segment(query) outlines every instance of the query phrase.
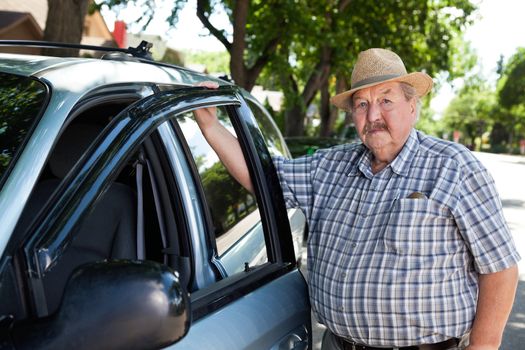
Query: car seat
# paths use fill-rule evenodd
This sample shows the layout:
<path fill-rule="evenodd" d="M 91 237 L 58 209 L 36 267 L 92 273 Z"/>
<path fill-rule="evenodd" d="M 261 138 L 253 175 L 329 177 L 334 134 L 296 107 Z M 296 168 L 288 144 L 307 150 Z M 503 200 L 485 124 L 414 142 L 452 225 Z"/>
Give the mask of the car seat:
<path fill-rule="evenodd" d="M 109 259 L 136 259 L 137 254 L 136 241 L 136 222 L 135 195 L 132 189 L 126 185 L 114 182 L 97 201 L 89 214 L 82 219 L 73 233 L 73 239 L 55 265 L 45 275 L 43 281 L 49 313 L 57 309 L 67 280 L 75 268 L 85 263 Z M 95 138 L 100 134 L 102 127 L 90 124 L 73 124 L 68 127 L 60 138 L 52 153 L 48 162 L 49 168 L 55 178 L 44 180 L 38 184 L 24 212 L 24 216 L 33 216 L 43 207 L 62 180 L 73 167 Z M 21 220 L 30 223 L 29 217 Z"/>

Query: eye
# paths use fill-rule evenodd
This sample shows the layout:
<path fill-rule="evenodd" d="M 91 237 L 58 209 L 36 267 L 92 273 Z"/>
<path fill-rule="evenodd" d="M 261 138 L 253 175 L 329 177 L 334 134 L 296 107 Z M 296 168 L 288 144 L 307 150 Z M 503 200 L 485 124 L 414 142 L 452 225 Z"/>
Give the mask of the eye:
<path fill-rule="evenodd" d="M 357 101 L 355 105 L 354 104 L 354 109 L 358 111 L 363 111 L 367 109 L 368 105 L 369 104 L 365 101 Z"/>
<path fill-rule="evenodd" d="M 380 101 L 380 105 L 383 110 L 390 110 L 393 106 L 393 101 L 390 100 L 386 98 L 384 98 Z"/>

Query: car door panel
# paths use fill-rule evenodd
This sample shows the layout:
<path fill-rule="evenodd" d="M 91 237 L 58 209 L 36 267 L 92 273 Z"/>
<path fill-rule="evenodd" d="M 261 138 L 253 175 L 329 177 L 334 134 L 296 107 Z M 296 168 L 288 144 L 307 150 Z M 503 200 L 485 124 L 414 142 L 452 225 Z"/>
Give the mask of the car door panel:
<path fill-rule="evenodd" d="M 188 334 L 178 343 L 167 349 L 192 349 L 196 350 L 209 349 L 219 350 L 244 349 L 293 349 L 293 347 L 280 347 L 281 343 L 286 344 L 291 339 L 297 339 L 292 342 L 299 348 L 299 343 L 307 342 L 306 335 L 299 330 L 308 329 L 310 314 L 308 301 L 303 297 L 307 291 L 303 277 L 297 269 L 274 280 L 220 309 L 193 323 Z M 300 339 L 298 339 L 292 335 L 298 335 Z"/>
<path fill-rule="evenodd" d="M 26 263 L 30 270 L 29 287 L 38 318 L 48 316 L 49 311 L 45 305 L 42 281 L 46 273 L 60 260 L 72 239 L 77 225 L 92 209 L 99 196 L 107 190 L 119 169 L 153 131 L 158 130 L 164 141 L 167 155 L 172 161 L 174 181 L 180 181 L 180 187 L 187 189 L 187 198 L 178 199 L 188 214 L 196 214 L 201 206 L 198 190 L 194 188 L 193 175 L 184 160 L 184 150 L 175 148 L 181 145 L 172 129 L 166 122 L 182 113 L 206 106 L 224 106 L 232 112 L 241 143 L 249 156 L 247 160 L 254 176 L 262 220 L 252 228 L 257 240 L 249 234 L 241 239 L 237 250 L 244 244 L 255 246 L 267 244 L 267 264 L 259 267 L 258 274 L 251 270 L 250 259 L 244 271 L 239 271 L 239 266 L 244 267 L 244 258 L 231 263 L 237 267 L 217 282 L 212 270 L 213 254 L 206 242 L 207 236 L 202 216 L 194 215 L 189 218 L 195 225 L 186 231 L 195 238 L 193 250 L 200 252 L 200 261 L 192 259 L 192 274 L 202 277 L 193 288 L 198 291 L 190 298 L 197 311 L 193 315 L 195 321 L 186 337 L 174 349 L 265 349 L 299 346 L 309 339 L 310 311 L 304 278 L 296 268 L 291 235 L 283 200 L 276 202 L 278 181 L 270 166 L 270 157 L 266 154 L 263 165 L 256 147 L 263 147 L 264 143 L 261 138 L 254 141 L 250 137 L 258 137 L 252 126 L 248 127 L 241 117 L 250 118 L 249 109 L 234 88 L 226 87 L 216 91 L 191 88 L 162 93 L 144 98 L 121 112 L 97 139 L 69 174 L 55 195 L 55 199 L 36 221 L 35 230 L 23 247 Z M 205 297 L 207 288 L 213 289 L 212 297 Z M 202 299 L 210 302 L 203 305 Z M 272 187 L 266 182 L 273 181 Z"/>
<path fill-rule="evenodd" d="M 239 226 L 234 226 L 231 230 L 236 231 L 241 226 L 240 233 L 226 231 L 218 240 L 230 234 L 235 242 L 224 251 L 220 246 L 221 242 L 217 242 L 219 255 L 215 258 L 226 278 L 217 283 L 214 290 L 207 303 L 200 302 L 199 295 L 207 291 L 198 291 L 192 298 L 195 320 L 188 335 L 183 339 L 178 348 L 213 349 L 251 349 L 292 348 L 296 342 L 299 348 L 305 348 L 309 338 L 307 330 L 310 323 L 310 314 L 305 281 L 298 270 L 290 270 L 290 266 L 296 261 L 293 255 L 293 246 L 285 240 L 283 244 L 277 241 L 282 237 L 291 238 L 288 221 L 285 228 L 277 222 L 271 210 L 282 209 L 282 214 L 286 217 L 284 206 L 278 208 L 276 200 L 270 193 L 264 193 L 275 207 L 265 206 L 265 201 L 258 200 L 261 210 L 253 212 L 240 221 Z M 249 111 L 241 100 L 241 106 L 230 112 L 233 124 L 237 123 L 237 135 L 241 142 L 251 142 L 241 139 L 247 135 L 241 131 L 243 121 L 234 117 L 250 118 Z M 271 262 L 267 267 L 260 267 L 260 276 L 241 287 L 242 280 L 248 280 L 252 267 L 267 260 Z M 269 176 L 263 176 L 262 164 L 254 165 L 259 159 L 246 159 L 254 166 L 259 166 L 255 181 L 267 181 Z M 270 245 L 267 256 L 261 259 L 260 254 L 265 255 L 268 241 L 275 242 L 274 246 Z M 280 265 L 271 263 L 288 257 L 291 261 Z M 198 142 L 194 140 L 195 146 L 189 144 L 188 148 L 203 148 Z M 260 138 L 252 147 L 260 147 L 264 144 Z M 203 153 L 197 153 L 187 157 L 194 157 L 198 160 Z M 271 251 L 272 248 L 286 250 L 286 253 Z M 260 191 L 269 191 L 266 183 Z M 252 154 L 262 154 L 262 151 L 253 150 Z M 181 139 L 184 134 L 182 130 L 177 133 Z M 264 171 L 270 171 L 267 163 Z M 271 235 L 271 238 L 263 239 L 266 235 Z M 239 283 L 229 281 L 238 279 Z M 272 229 L 272 233 L 264 232 Z M 194 231 L 195 236 L 201 234 Z M 194 138 L 193 132 L 188 133 Z M 194 193 L 196 197 L 200 194 Z M 201 214 L 194 216 L 205 216 Z"/>

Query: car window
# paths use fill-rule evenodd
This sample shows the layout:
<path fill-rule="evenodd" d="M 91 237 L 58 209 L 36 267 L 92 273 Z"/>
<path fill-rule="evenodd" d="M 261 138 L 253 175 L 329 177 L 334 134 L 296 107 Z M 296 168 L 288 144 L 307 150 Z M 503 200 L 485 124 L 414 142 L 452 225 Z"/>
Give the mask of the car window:
<path fill-rule="evenodd" d="M 45 103 L 47 94 L 47 88 L 40 82 L 30 78 L 4 73 L 0 73 L 0 184 L 5 173 L 24 141 L 29 131 L 39 115 L 41 110 Z"/>
<path fill-rule="evenodd" d="M 271 155 L 274 156 L 276 155 L 289 157 L 289 153 L 284 140 L 277 127 L 277 126 L 271 118 L 271 116 L 264 111 L 260 106 L 251 100 L 247 100 L 248 105 L 252 112 L 264 137 L 267 146 Z"/>
<path fill-rule="evenodd" d="M 198 171 L 208 210 L 212 223 L 213 237 L 217 258 L 226 275 L 230 275 L 245 269 L 245 262 L 250 266 L 259 265 L 268 261 L 260 215 L 255 198 L 232 177 L 220 161 L 217 155 L 201 134 L 192 113 L 187 113 L 177 118 L 179 124 L 191 152 L 193 160 Z M 234 130 L 227 112 L 223 109 L 218 109 L 219 121 L 235 135 Z"/>
<path fill-rule="evenodd" d="M 268 113 L 257 103 L 247 98 L 247 102 L 257 122 L 269 151 L 272 156 L 283 156 L 289 158 L 291 157 L 290 152 L 286 143 L 276 124 Z M 291 229 L 294 246 L 295 255 L 298 262 L 300 265 L 306 240 L 306 218 L 303 212 L 296 209 L 292 208 L 287 210 L 288 214 L 290 229 Z"/>

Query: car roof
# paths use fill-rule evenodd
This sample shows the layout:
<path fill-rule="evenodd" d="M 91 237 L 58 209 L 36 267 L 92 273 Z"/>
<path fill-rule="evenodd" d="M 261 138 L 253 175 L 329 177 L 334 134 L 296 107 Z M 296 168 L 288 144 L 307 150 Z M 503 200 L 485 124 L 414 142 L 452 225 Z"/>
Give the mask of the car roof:
<path fill-rule="evenodd" d="M 41 56 L 18 54 L 6 54 L 0 53 L 0 72 L 15 74 L 25 76 L 31 76 L 47 80 L 53 85 L 67 85 L 72 83 L 81 84 L 83 79 L 91 81 L 95 79 L 103 85 L 114 83 L 131 82 L 148 82 L 162 84 L 170 84 L 193 85 L 202 81 L 215 81 L 221 85 L 231 85 L 227 81 L 181 67 L 167 65 L 150 61 L 123 59 L 109 59 Z"/>
<path fill-rule="evenodd" d="M 26 76 L 34 75 L 37 72 L 64 62 L 67 59 L 42 56 L 37 56 L 13 54 L 0 54 L 0 71 L 10 73 Z"/>

